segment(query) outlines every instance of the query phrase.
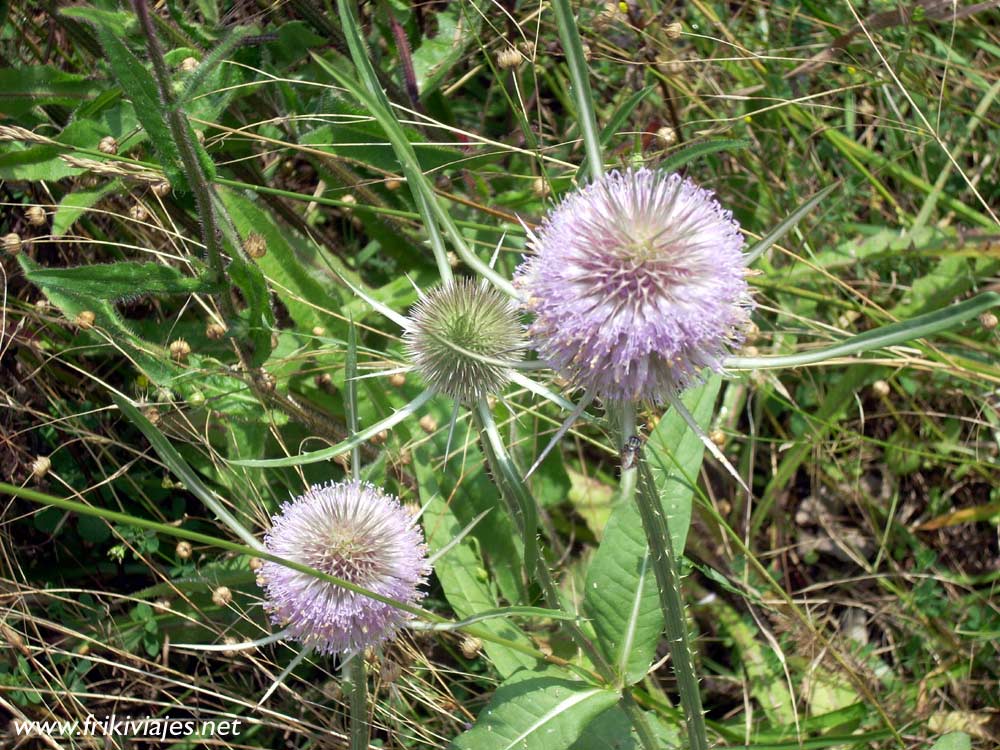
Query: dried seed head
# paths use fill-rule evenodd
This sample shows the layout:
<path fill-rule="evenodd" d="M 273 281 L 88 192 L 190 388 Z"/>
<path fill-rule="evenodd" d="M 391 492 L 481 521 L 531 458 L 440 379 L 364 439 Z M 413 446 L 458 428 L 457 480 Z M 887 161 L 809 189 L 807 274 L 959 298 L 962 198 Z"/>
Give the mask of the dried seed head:
<path fill-rule="evenodd" d="M 431 434 L 437 430 L 438 426 L 436 419 L 429 414 L 422 417 L 419 421 L 420 426 L 426 433 Z"/>
<path fill-rule="evenodd" d="M 522 332 L 516 305 L 502 293 L 482 282 L 463 277 L 435 288 L 421 298 L 411 311 L 404 339 L 408 355 L 427 385 L 463 403 L 472 403 L 486 395 L 498 393 L 507 385 L 511 368 L 522 358 Z"/>
<path fill-rule="evenodd" d="M 996 328 L 998 324 L 998 316 L 992 312 L 984 312 L 979 317 L 979 322 L 983 329 L 990 331 Z"/>
<path fill-rule="evenodd" d="M 227 586 L 219 586 L 212 592 L 212 600 L 215 605 L 222 607 L 227 606 L 232 600 L 232 592 Z"/>
<path fill-rule="evenodd" d="M 318 337 L 325 336 L 326 332 L 325 327 L 321 326 L 314 326 L 311 331 L 312 335 Z"/>
<path fill-rule="evenodd" d="M 20 235 L 12 232 L 4 235 L 2 240 L 4 251 L 11 256 L 16 255 L 22 250 L 22 241 Z"/>
<path fill-rule="evenodd" d="M 175 549 L 175 553 L 178 559 L 182 560 L 186 560 L 190 558 L 193 552 L 192 545 L 187 541 L 182 540 L 178 542 Z"/>
<path fill-rule="evenodd" d="M 157 407 L 151 406 L 142 411 L 143 415 L 154 425 L 158 424 L 161 418 L 161 412 Z"/>
<path fill-rule="evenodd" d="M 568 380 L 606 400 L 660 402 L 697 381 L 705 367 L 719 371 L 728 352 L 739 344 L 753 305 L 745 275 L 744 240 L 730 212 L 724 210 L 709 191 L 676 174 L 643 169 L 609 173 L 567 197 L 528 238 L 533 252 L 514 274 L 526 308 L 536 316 L 528 331 L 543 359 Z"/>
<path fill-rule="evenodd" d="M 164 181 L 156 183 L 152 187 L 152 191 L 154 195 L 161 199 L 167 197 L 170 193 L 172 188 L 169 182 Z"/>
<path fill-rule="evenodd" d="M 265 256 L 267 250 L 265 238 L 260 234 L 256 232 L 250 232 L 247 236 L 244 242 L 244 249 L 248 256 L 253 259 L 259 259 Z"/>
<path fill-rule="evenodd" d="M 394 373 L 389 377 L 389 381 L 390 385 L 396 388 L 400 388 L 404 386 L 406 382 L 406 376 L 402 373 Z"/>
<path fill-rule="evenodd" d="M 551 191 L 549 184 L 544 178 L 539 176 L 534 178 L 532 182 L 532 192 L 536 197 L 543 198 L 547 197 Z"/>
<path fill-rule="evenodd" d="M 399 190 L 402 186 L 402 181 L 398 179 L 388 179 L 385 183 L 385 188 L 390 191 L 395 191 Z"/>
<path fill-rule="evenodd" d="M 88 330 L 93 327 L 96 319 L 95 313 L 89 310 L 84 310 L 76 315 L 75 322 L 78 327 L 84 330 Z"/>
<path fill-rule="evenodd" d="M 261 368 L 257 374 L 256 381 L 261 390 L 266 393 L 273 393 L 276 389 L 276 378 L 272 374 Z"/>
<path fill-rule="evenodd" d="M 460 645 L 460 649 L 464 657 L 471 660 L 478 657 L 482 650 L 483 644 L 481 640 L 474 637 L 468 636 L 463 639 Z"/>
<path fill-rule="evenodd" d="M 183 339 L 176 339 L 169 344 L 169 352 L 174 359 L 178 361 L 185 361 L 192 351 L 190 345 Z"/>
<path fill-rule="evenodd" d="M 357 199 L 352 193 L 345 193 L 340 199 L 345 205 L 340 208 L 345 214 L 349 214 L 353 211 L 353 207 L 357 205 Z"/>
<path fill-rule="evenodd" d="M 25 217 L 29 224 L 36 227 L 42 227 L 46 222 L 46 214 L 44 209 L 40 206 L 35 205 L 29 207 L 25 212 Z"/>
<path fill-rule="evenodd" d="M 223 645 L 234 646 L 240 641 L 232 636 L 226 636 L 223 640 Z M 222 651 L 222 654 L 227 657 L 232 658 L 239 655 L 239 649 L 227 649 Z"/>
<path fill-rule="evenodd" d="M 497 56 L 497 65 L 502 69 L 516 68 L 521 63 L 523 58 L 521 52 L 517 49 L 513 47 L 506 47 L 499 52 Z"/>
<path fill-rule="evenodd" d="M 677 134 L 675 129 L 669 126 L 663 126 L 657 130 L 657 135 L 663 142 L 667 146 L 672 145 L 677 142 Z"/>
<path fill-rule="evenodd" d="M 666 25 L 664 29 L 666 37 L 672 40 L 678 39 L 681 35 L 683 30 L 682 23 L 675 21 Z"/>
<path fill-rule="evenodd" d="M 187 401 L 189 405 L 197 408 L 203 406 L 207 400 L 205 394 L 199 390 L 195 390 L 188 396 Z"/>
<path fill-rule="evenodd" d="M 183 59 L 178 68 L 183 72 L 188 73 L 192 72 L 198 68 L 199 64 L 198 60 L 190 56 Z"/>
<path fill-rule="evenodd" d="M 396 498 L 360 480 L 312 486 L 305 494 L 283 505 L 264 541 L 270 553 L 309 566 L 395 600 L 411 604 L 423 598 L 420 589 L 430 571 L 423 536 L 412 515 L 406 512 Z M 286 625 L 292 637 L 324 654 L 360 651 L 388 640 L 412 617 L 397 607 L 357 594 L 276 563 L 265 561 L 262 567 L 267 605 L 273 623 Z"/>
<path fill-rule="evenodd" d="M 147 220 L 149 216 L 147 209 L 142 204 L 137 202 L 129 208 L 129 216 L 134 220 L 138 222 L 143 222 Z"/>
<path fill-rule="evenodd" d="M 874 395 L 880 398 L 885 398 L 890 394 L 891 390 L 890 385 L 884 380 L 881 379 L 874 382 L 871 387 Z"/>
<path fill-rule="evenodd" d="M 212 340 L 221 340 L 225 335 L 227 331 L 226 326 L 217 322 L 211 322 L 206 327 L 206 337 Z"/>
<path fill-rule="evenodd" d="M 113 136 L 104 136 L 99 143 L 98 150 L 102 153 L 112 155 L 116 154 L 118 150 L 118 143 Z"/>
<path fill-rule="evenodd" d="M 51 470 L 51 459 L 47 456 L 38 456 L 31 464 L 32 475 L 35 480 L 41 480 Z"/>
<path fill-rule="evenodd" d="M 721 429 L 714 429 L 709 434 L 710 440 L 717 446 L 721 448 L 726 444 L 727 438 L 726 434 Z"/>
<path fill-rule="evenodd" d="M 248 565 L 251 571 L 255 572 L 259 570 L 263 564 L 263 559 L 256 557 L 251 557 L 248 562 Z"/>
<path fill-rule="evenodd" d="M 370 442 L 374 445 L 381 445 L 386 443 L 390 433 L 386 430 L 382 430 L 374 435 L 370 438 Z"/>
<path fill-rule="evenodd" d="M 747 325 L 743 328 L 744 334 L 744 338 L 747 343 L 750 344 L 754 343 L 760 336 L 760 330 L 757 324 L 752 321 L 748 321 Z"/>

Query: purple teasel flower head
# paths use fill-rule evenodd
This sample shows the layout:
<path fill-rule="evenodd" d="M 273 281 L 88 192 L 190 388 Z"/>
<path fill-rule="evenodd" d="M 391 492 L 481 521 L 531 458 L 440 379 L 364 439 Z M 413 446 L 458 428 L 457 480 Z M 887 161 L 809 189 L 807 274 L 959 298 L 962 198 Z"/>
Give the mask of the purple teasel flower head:
<path fill-rule="evenodd" d="M 445 393 L 460 403 L 470 404 L 485 396 L 498 394 L 508 384 L 510 370 L 523 356 L 523 328 L 517 303 L 485 282 L 462 277 L 437 287 L 422 296 L 411 310 L 404 336 L 408 357 L 429 387 Z"/>
<path fill-rule="evenodd" d="M 515 284 L 535 319 L 527 332 L 542 359 L 567 379 L 606 400 L 664 402 L 667 393 L 678 393 L 697 380 L 704 367 L 719 371 L 730 348 L 740 345 L 754 305 L 745 276 L 744 242 L 737 222 L 713 197 L 713 193 L 678 175 L 644 169 L 611 172 L 565 198 L 528 237 L 531 254 L 515 272 Z"/>
<path fill-rule="evenodd" d="M 284 503 L 264 541 L 269 553 L 312 567 L 397 601 L 414 604 L 424 596 L 419 589 L 430 572 L 423 536 L 413 515 L 394 497 L 368 483 L 355 480 L 315 485 L 293 501 Z M 266 608 L 275 624 L 287 627 L 291 637 L 323 654 L 355 652 L 387 640 L 412 616 L 390 605 L 270 561 L 261 565 L 259 582 L 266 591 Z"/>

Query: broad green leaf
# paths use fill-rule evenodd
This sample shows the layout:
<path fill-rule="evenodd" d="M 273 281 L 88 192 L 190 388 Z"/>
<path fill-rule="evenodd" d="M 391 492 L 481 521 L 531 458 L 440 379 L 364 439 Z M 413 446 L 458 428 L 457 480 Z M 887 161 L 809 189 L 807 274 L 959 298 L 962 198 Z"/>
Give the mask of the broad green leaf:
<path fill-rule="evenodd" d="M 497 601 L 487 582 L 488 576 L 482 560 L 473 543 L 474 537 L 466 537 L 435 562 L 435 574 L 452 608 L 460 618 L 468 617 L 497 607 Z M 434 471 L 425 447 L 413 451 L 413 462 L 419 484 L 421 501 L 424 506 L 423 521 L 428 546 L 432 554 L 446 547 L 464 528 L 447 502 L 439 484 L 439 473 Z M 497 670 L 505 678 L 519 670 L 536 666 L 536 662 L 530 656 L 486 640 L 484 650 Z M 481 623 L 482 627 L 504 638 L 532 646 L 532 640 L 509 620 L 488 620 Z"/>
<path fill-rule="evenodd" d="M 66 106 L 77 106 L 81 101 L 91 98 L 99 91 L 99 87 L 95 81 L 89 80 L 84 76 L 65 72 L 50 66 L 39 65 L 0 69 L 0 108 L 9 117 L 14 117 L 25 113 L 35 106 L 56 104 Z"/>
<path fill-rule="evenodd" d="M 930 750 L 971 750 L 971 739 L 969 735 L 963 732 L 952 732 L 942 736 L 936 740 Z"/>
<path fill-rule="evenodd" d="M 105 196 L 121 189 L 121 182 L 117 179 L 93 189 L 80 189 L 65 195 L 57 207 L 52 223 L 52 235 L 59 236 L 65 234 L 75 222 L 81 218 L 85 213 Z"/>
<path fill-rule="evenodd" d="M 588 724 L 596 717 L 616 704 L 620 697 L 617 692 L 566 678 L 561 670 L 549 669 L 542 672 L 522 670 L 499 687 L 488 706 L 481 712 L 474 727 L 454 740 L 451 746 L 455 750 L 565 750 L 579 740 Z"/>
<path fill-rule="evenodd" d="M 227 269 L 230 279 L 240 288 L 248 307 L 245 314 L 248 324 L 248 334 L 253 346 L 253 367 L 261 366 L 271 354 L 271 336 L 274 325 L 274 315 L 271 307 L 269 291 L 263 274 L 253 261 L 246 260 L 239 253 L 234 255 Z"/>
<path fill-rule="evenodd" d="M 603 538 L 588 569 L 583 602 L 584 610 L 591 619 L 601 650 L 629 685 L 642 679 L 653 660 L 664 626 L 657 585 L 639 512 L 634 503 L 622 503 L 615 508 L 605 529 Z M 652 468 L 675 550 L 683 550 L 690 521 L 694 489 L 686 477 L 697 477 L 703 454 L 703 443 L 687 426 L 681 417 L 671 410 L 663 418 L 649 437 L 643 450 L 644 458 Z M 721 380 L 713 377 L 709 382 L 688 392 L 684 401 L 699 424 L 707 425 Z"/>
<path fill-rule="evenodd" d="M 571 746 L 569 750 L 645 750 L 628 716 L 619 704 L 603 712 L 587 725 L 581 737 Z M 682 745 L 677 727 L 665 724 L 657 715 L 650 711 L 642 712 L 649 729 L 656 741 L 658 750 L 667 750 L 680 749 Z"/>
<path fill-rule="evenodd" d="M 179 151 L 164 116 L 164 107 L 156 83 L 141 61 L 129 50 L 111 25 L 103 19 L 93 17 L 88 19 L 94 22 L 97 34 L 116 80 L 135 107 L 135 111 L 157 154 L 171 184 L 180 187 L 186 187 L 186 179 L 183 175 Z"/>
<path fill-rule="evenodd" d="M 126 261 L 109 264 L 98 264 L 65 268 L 44 268 L 25 256 L 22 262 L 27 279 L 40 286 L 95 300 L 114 301 L 133 298 L 145 294 L 178 294 L 211 293 L 219 290 L 202 279 L 185 276 L 175 268 L 155 263 L 146 263 Z"/>
<path fill-rule="evenodd" d="M 462 58 L 471 43 L 476 41 L 483 16 L 479 3 L 474 3 L 471 8 L 467 3 L 454 3 L 446 6 L 436 12 L 437 33 L 433 36 L 425 35 L 419 46 L 412 54 L 412 62 L 420 96 L 424 97 L 436 89 L 450 69 Z"/>
<path fill-rule="evenodd" d="M 250 232 L 256 232 L 264 237 L 267 253 L 255 262 L 273 283 L 293 319 L 302 330 L 308 331 L 317 326 L 325 327 L 329 333 L 346 335 L 346 328 L 341 320 L 326 312 L 340 309 L 341 301 L 333 274 L 323 267 L 315 251 L 298 242 L 296 236 L 278 227 L 273 218 L 250 200 L 232 190 L 220 188 L 218 194 L 240 235 L 245 238 Z M 340 266 L 334 266 L 334 270 L 341 271 Z"/>
<path fill-rule="evenodd" d="M 678 557 L 683 553 L 690 524 L 694 487 L 692 483 L 698 476 L 705 446 L 699 437 L 691 431 L 681 417 L 671 410 L 663 417 L 647 439 L 643 452 L 645 459 L 652 470 L 669 527 L 673 548 Z M 704 385 L 687 390 L 682 400 L 699 425 L 706 429 L 712 415 L 712 410 L 721 385 L 721 379 L 713 375 Z"/>

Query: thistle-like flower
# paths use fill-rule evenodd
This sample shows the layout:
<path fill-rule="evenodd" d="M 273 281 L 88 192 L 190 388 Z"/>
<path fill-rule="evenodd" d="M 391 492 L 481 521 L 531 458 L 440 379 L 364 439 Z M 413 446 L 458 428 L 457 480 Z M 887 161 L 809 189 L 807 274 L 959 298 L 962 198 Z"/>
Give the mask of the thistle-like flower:
<path fill-rule="evenodd" d="M 369 484 L 354 480 L 313 486 L 303 495 L 283 505 L 264 541 L 270 553 L 304 564 L 397 601 L 413 604 L 424 596 L 420 589 L 430 571 L 423 536 L 413 517 L 394 497 Z M 286 626 L 291 637 L 323 654 L 358 651 L 391 638 L 411 616 L 388 604 L 346 590 L 334 584 L 266 560 L 257 573 L 266 593 L 266 607 L 275 623 Z"/>
<path fill-rule="evenodd" d="M 446 393 L 457 401 L 468 404 L 488 395 L 496 394 L 508 383 L 510 370 L 522 357 L 522 330 L 516 303 L 492 287 L 469 278 L 460 278 L 434 289 L 424 295 L 411 311 L 404 335 L 408 355 L 416 369 L 431 388 Z"/>
<path fill-rule="evenodd" d="M 719 370 L 729 347 L 739 345 L 753 305 L 745 276 L 744 243 L 737 223 L 707 191 L 678 175 L 643 169 L 611 173 L 566 198 L 528 239 L 533 254 L 518 269 L 514 278 L 527 307 L 536 317 L 528 332 L 541 357 L 563 376 L 597 396 L 614 401 L 648 400 L 659 403 L 691 384 L 704 367 Z"/>

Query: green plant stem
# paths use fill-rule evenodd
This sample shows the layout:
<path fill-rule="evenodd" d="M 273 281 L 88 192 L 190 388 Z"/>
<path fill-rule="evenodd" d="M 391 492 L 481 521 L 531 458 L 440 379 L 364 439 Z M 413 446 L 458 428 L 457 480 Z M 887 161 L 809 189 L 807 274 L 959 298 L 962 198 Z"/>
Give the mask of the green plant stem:
<path fill-rule="evenodd" d="M 728 369 L 755 369 L 793 367 L 823 362 L 830 359 L 900 344 L 914 339 L 923 338 L 954 327 L 1000 304 L 1000 292 L 985 292 L 960 303 L 856 335 L 840 343 L 812 351 L 789 355 L 756 357 L 730 357 L 724 362 Z"/>
<path fill-rule="evenodd" d="M 359 650 L 350 660 L 344 669 L 346 679 L 349 683 L 350 695 L 350 728 L 351 750 L 367 750 L 369 742 L 369 726 L 367 718 L 368 713 L 367 704 L 368 700 L 367 679 L 364 652 Z"/>
<path fill-rule="evenodd" d="M 153 75 L 166 111 L 167 122 L 181 158 L 189 185 L 194 195 L 202 228 L 202 237 L 206 250 L 208 263 L 216 283 L 226 280 L 221 231 L 217 222 L 212 196 L 212 188 L 203 170 L 191 137 L 191 131 L 184 114 L 175 104 L 169 74 L 145 0 L 133 0 L 133 5 L 146 38 L 148 51 L 153 67 Z M 227 318 L 234 318 L 235 312 L 230 295 L 223 293 L 219 297 Z"/>
<path fill-rule="evenodd" d="M 569 0 L 553 0 L 552 6 L 555 13 L 560 37 L 567 62 L 572 83 L 573 97 L 576 104 L 578 120 L 585 147 L 587 166 L 592 181 L 596 181 L 603 177 L 604 171 L 602 152 L 589 79 L 589 72 L 580 37 Z"/>
<path fill-rule="evenodd" d="M 668 520 L 664 514 L 650 469 L 640 457 L 638 461 L 638 490 L 636 500 L 649 546 L 664 616 L 668 645 L 680 695 L 691 750 L 708 750 L 708 741 L 698 681 L 694 667 L 683 603 L 678 564 L 669 533 Z"/>

